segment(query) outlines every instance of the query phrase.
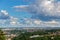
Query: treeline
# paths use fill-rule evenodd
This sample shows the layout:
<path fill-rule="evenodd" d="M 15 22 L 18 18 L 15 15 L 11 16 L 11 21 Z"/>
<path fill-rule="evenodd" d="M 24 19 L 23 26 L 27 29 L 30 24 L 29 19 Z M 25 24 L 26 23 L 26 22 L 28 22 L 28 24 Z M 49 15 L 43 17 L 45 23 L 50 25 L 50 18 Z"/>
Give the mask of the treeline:
<path fill-rule="evenodd" d="M 49 33 L 53 33 L 53 32 L 60 31 L 60 29 L 51 29 L 51 30 L 40 30 L 35 32 L 20 32 L 19 34 L 17 34 L 17 36 L 13 38 L 12 38 L 12 40 L 60 40 L 60 35 L 57 34 L 58 35 L 46 36 L 46 35 L 49 35 Z M 33 36 L 33 35 L 43 35 L 43 37 L 30 38 L 30 36 Z M 49 32 L 49 33 L 48 33 Z"/>

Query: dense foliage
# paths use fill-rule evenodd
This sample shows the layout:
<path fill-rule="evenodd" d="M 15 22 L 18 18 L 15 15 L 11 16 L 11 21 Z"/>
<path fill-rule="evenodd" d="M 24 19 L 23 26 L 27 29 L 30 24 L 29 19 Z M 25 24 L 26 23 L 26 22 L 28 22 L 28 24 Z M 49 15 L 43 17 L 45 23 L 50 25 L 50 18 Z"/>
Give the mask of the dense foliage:
<path fill-rule="evenodd" d="M 55 33 L 56 31 L 60 31 L 60 30 L 42 30 L 42 31 L 36 31 L 36 32 L 25 32 L 23 33 L 21 31 L 18 36 L 16 36 L 16 37 L 12 38 L 12 40 L 60 40 L 60 35 L 56 34 L 56 35 L 51 35 L 49 33 L 51 33 L 52 34 L 53 32 Z M 40 35 L 40 36 L 43 35 L 43 37 L 35 37 L 35 38 L 30 38 L 30 36 L 33 36 L 33 35 Z M 48 32 L 50 32 L 48 33 Z"/>
<path fill-rule="evenodd" d="M 0 31 L 0 40 L 6 40 L 4 35 L 5 35 L 1 29 Z"/>

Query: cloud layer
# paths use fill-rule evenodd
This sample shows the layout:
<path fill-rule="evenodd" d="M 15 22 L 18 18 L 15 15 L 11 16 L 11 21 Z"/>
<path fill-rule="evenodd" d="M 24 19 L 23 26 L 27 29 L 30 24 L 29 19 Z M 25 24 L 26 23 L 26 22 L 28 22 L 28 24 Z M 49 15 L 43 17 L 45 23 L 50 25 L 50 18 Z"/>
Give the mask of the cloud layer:
<path fill-rule="evenodd" d="M 56 19 L 60 20 L 60 2 L 56 0 L 35 0 L 35 3 L 33 4 L 31 4 L 27 6 L 21 7 L 23 6 L 13 7 L 16 8 L 18 10 L 19 8 L 19 11 L 23 11 L 33 14 L 32 18 L 37 19 L 48 21 L 49 20 L 54 20 L 52 19 L 56 20 Z M 24 10 L 21 10 L 22 9 Z"/>
<path fill-rule="evenodd" d="M 18 24 L 18 20 L 17 22 L 18 19 L 13 17 L 14 16 L 10 16 L 6 10 L 0 10 L 0 27 L 15 27 L 13 26 Z"/>
<path fill-rule="evenodd" d="M 0 26 L 14 27 L 60 27 L 60 2 L 55 0 L 35 0 L 34 3 L 32 3 L 28 5 L 22 5 L 14 6 L 13 8 L 17 9 L 15 10 L 21 12 L 21 11 L 24 12 L 22 11 L 32 14 L 32 17 L 30 18 L 26 18 L 22 19 L 18 18 L 14 18 L 13 16 L 10 16 L 6 10 L 1 10 L 0 13 Z M 23 13 L 23 15 L 24 15 L 24 14 Z M 27 16 L 28 16 L 28 15 L 27 14 Z M 58 20 L 59 20 L 59 21 L 58 22 Z"/>

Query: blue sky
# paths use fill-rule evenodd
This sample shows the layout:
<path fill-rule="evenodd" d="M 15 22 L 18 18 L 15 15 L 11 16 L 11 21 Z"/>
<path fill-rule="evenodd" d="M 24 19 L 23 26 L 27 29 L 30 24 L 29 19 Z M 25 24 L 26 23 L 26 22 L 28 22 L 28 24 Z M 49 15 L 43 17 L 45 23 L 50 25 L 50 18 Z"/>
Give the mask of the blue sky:
<path fill-rule="evenodd" d="M 0 27 L 60 27 L 60 1 L 58 0 L 0 0 Z"/>
<path fill-rule="evenodd" d="M 9 15 L 14 16 L 17 16 L 15 17 L 20 16 L 20 13 L 22 12 L 15 12 L 13 8 L 11 7 L 18 5 L 25 5 L 30 4 L 28 1 L 24 2 L 24 0 L 1 0 L 0 3 L 0 10 L 5 10 L 9 12 Z M 30 15 L 23 12 L 22 14 L 23 16 Z M 15 14 L 16 14 L 17 15 L 15 15 Z M 26 15 L 23 15 L 24 14 Z"/>

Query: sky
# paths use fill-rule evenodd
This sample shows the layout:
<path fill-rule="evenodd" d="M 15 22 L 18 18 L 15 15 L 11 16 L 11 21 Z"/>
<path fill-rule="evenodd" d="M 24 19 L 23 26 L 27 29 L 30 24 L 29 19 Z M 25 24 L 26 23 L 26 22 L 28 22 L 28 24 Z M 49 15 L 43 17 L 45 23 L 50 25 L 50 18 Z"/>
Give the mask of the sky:
<path fill-rule="evenodd" d="M 60 27 L 60 1 L 58 0 L 0 0 L 0 27 Z"/>

